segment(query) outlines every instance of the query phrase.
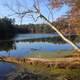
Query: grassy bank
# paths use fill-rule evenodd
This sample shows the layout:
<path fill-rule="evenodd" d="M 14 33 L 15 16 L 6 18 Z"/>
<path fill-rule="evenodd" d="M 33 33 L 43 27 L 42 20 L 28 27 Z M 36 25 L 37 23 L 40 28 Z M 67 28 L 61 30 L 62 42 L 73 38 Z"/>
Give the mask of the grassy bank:
<path fill-rule="evenodd" d="M 53 65 L 45 64 L 42 62 L 36 62 L 38 61 L 34 62 L 33 60 L 33 63 L 24 63 L 18 68 L 17 69 L 15 72 L 11 73 L 6 76 L 7 78 L 7 80 L 80 80 L 80 67 L 79 69 L 80 65 L 75 65 L 73 66 L 78 66 L 78 68 L 70 68 L 69 66 L 64 68 L 59 68 L 56 64 L 55 66 Z M 57 51 L 55 52 L 44 52 L 46 53 L 42 52 L 35 52 L 28 55 L 27 56 L 26 58 L 32 57 L 33 58 L 41 58 L 55 61 L 55 59 L 59 60 L 60 59 L 65 58 L 63 57 L 71 55 L 77 52 L 73 51 Z"/>
<path fill-rule="evenodd" d="M 45 52 L 47 51 L 43 52 L 41 52 L 35 51 L 31 53 L 26 56 L 27 58 L 31 57 L 36 58 L 61 58 L 75 54 L 76 52 L 72 50 L 64 50 L 66 51 L 62 50 L 58 50 L 60 51 L 53 51 L 47 52 L 49 51 Z"/>
<path fill-rule="evenodd" d="M 56 67 L 56 68 L 51 67 L 47 67 L 44 65 L 38 64 L 40 65 L 35 66 L 37 65 L 24 65 L 26 66 L 22 68 L 18 68 L 16 72 L 15 70 L 15 72 L 8 75 L 6 79 L 9 80 L 80 80 L 80 69 L 60 69 Z"/>

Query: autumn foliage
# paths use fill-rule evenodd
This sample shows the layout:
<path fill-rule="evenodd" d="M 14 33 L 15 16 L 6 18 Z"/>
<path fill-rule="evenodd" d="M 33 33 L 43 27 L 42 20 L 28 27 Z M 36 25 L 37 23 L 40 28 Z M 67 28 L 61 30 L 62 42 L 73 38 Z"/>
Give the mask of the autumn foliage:
<path fill-rule="evenodd" d="M 72 25 L 79 25 L 80 23 L 80 0 L 47 0 L 49 1 L 49 5 L 51 5 L 53 9 L 54 8 L 58 8 L 62 6 L 64 4 L 69 6 L 70 8 L 70 9 L 66 14 L 66 18 L 68 23 Z M 61 16 L 61 18 L 62 18 L 62 17 Z"/>

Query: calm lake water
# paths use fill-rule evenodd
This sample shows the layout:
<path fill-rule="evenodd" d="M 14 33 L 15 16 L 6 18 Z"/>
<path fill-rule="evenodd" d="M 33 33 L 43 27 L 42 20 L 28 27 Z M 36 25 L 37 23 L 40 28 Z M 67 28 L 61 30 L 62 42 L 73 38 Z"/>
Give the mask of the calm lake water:
<path fill-rule="evenodd" d="M 54 34 L 20 34 L 16 36 L 12 39 L 8 40 L 4 39 L 6 40 L 0 40 L 0 56 L 15 56 L 19 57 L 21 56 L 25 56 L 30 53 L 37 52 L 35 51 L 40 52 L 45 52 L 49 51 L 48 52 L 52 51 L 61 50 L 69 50 L 73 49 L 72 46 L 64 42 L 58 35 Z M 10 73 L 13 69 L 13 66 L 15 65 L 11 64 L 2 62 L 0 62 L 0 76 L 2 76 L 8 73 L 9 71 Z M 73 42 L 75 40 L 79 41 L 78 42 L 78 46 L 80 46 L 79 39 L 80 41 L 80 38 L 72 37 Z"/>
<path fill-rule="evenodd" d="M 12 72 L 16 70 L 16 65 L 10 63 L 4 62 L 0 62 L 0 80 L 5 80 L 5 79 L 6 74 L 9 74 L 9 72 Z"/>
<path fill-rule="evenodd" d="M 73 49 L 72 46 L 66 43 L 59 37 L 57 36 L 59 35 L 53 34 L 22 34 L 18 35 L 14 38 L 11 40 L 6 40 L 0 41 L 0 56 L 18 56 L 16 57 L 20 56 L 18 57 L 23 56 L 25 56 L 30 53 L 37 51 L 38 53 L 38 51 L 41 52 L 49 51 L 64 50 L 69 50 Z M 79 43 L 78 45 L 80 45 Z"/>

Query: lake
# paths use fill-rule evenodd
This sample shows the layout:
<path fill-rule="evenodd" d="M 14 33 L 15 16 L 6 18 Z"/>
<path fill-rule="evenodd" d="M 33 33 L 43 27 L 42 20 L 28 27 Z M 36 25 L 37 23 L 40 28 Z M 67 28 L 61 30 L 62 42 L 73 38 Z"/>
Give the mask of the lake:
<path fill-rule="evenodd" d="M 12 72 L 16 70 L 17 65 L 10 63 L 4 62 L 0 62 L 0 80 L 5 80 L 7 74 L 9 74 L 9 72 Z"/>
<path fill-rule="evenodd" d="M 13 39 L 8 40 L 4 39 L 6 40 L 0 40 L 0 56 L 13 56 L 20 57 L 24 56 L 23 57 L 28 55 L 29 54 L 33 53 L 34 52 L 49 52 L 61 50 L 70 50 L 74 48 L 70 45 L 66 43 L 56 34 L 18 34 L 20 35 L 16 35 Z M 9 72 L 13 70 L 12 65 L 12 64 L 0 62 L 0 76 L 1 76 L 8 73 Z M 79 44 L 80 38 L 78 38 L 74 36 L 75 37 L 68 37 L 71 38 L 74 43 L 76 40 L 76 44 L 77 42 L 79 47 L 80 46 L 80 42 Z M 5 65 L 6 67 L 4 70 Z"/>
<path fill-rule="evenodd" d="M 47 51 L 45 52 L 49 51 L 48 52 L 52 51 L 63 50 L 70 50 L 74 48 L 70 45 L 66 43 L 56 34 L 20 34 L 16 36 L 12 39 L 8 40 L 1 40 L 0 43 L 0 56 L 15 56 L 20 57 L 21 56 L 25 56 L 30 53 L 37 51 L 38 52 L 43 52 Z M 80 46 L 80 43 L 77 44 Z M 75 41 L 75 36 L 74 39 Z"/>

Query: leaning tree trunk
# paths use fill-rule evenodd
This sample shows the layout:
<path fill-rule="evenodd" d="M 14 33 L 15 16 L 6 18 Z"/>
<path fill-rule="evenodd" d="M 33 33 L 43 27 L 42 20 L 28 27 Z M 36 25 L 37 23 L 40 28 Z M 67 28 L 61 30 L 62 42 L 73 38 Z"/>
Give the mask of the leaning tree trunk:
<path fill-rule="evenodd" d="M 80 48 L 71 41 L 64 36 L 56 27 L 51 24 L 51 23 L 44 15 L 40 14 L 40 17 L 44 19 L 46 21 L 47 21 L 48 24 L 52 29 L 56 31 L 61 38 L 72 46 L 73 46 L 73 47 L 76 51 L 80 52 Z"/>

